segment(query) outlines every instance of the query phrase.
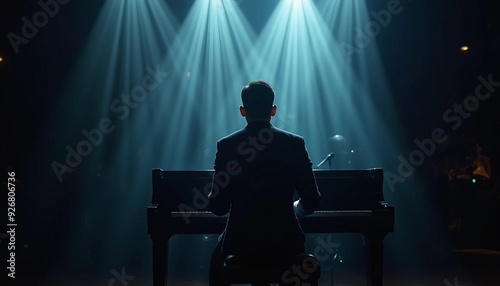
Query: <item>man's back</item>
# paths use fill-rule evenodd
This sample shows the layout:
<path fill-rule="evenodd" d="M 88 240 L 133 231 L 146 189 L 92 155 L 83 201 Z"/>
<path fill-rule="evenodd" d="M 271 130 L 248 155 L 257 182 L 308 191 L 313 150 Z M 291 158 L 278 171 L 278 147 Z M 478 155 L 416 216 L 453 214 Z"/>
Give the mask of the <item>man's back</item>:
<path fill-rule="evenodd" d="M 209 196 L 211 211 L 218 216 L 230 212 L 226 228 L 220 237 L 211 259 L 210 278 L 210 286 L 223 284 L 222 269 L 226 255 L 243 255 L 276 254 L 284 257 L 304 253 L 304 235 L 296 217 L 311 214 L 319 205 L 320 196 L 312 170 L 312 165 L 305 147 L 304 141 L 301 137 L 274 127 L 270 124 L 271 117 L 275 115 L 277 108 L 274 104 L 274 91 L 268 83 L 261 81 L 253 81 L 243 88 L 241 95 L 243 104 L 240 108 L 240 113 L 248 123 L 246 127 L 218 141 L 214 167 L 215 171 L 211 192 Z M 301 199 L 294 201 L 295 190 Z"/>
<path fill-rule="evenodd" d="M 218 141 L 215 165 L 216 174 L 220 172 L 232 173 L 224 184 L 226 188 L 220 188 L 219 194 L 211 198 L 211 208 L 213 212 L 220 215 L 224 214 L 231 208 L 230 215 L 225 234 L 223 252 L 230 254 L 253 254 L 261 252 L 270 252 L 295 254 L 304 252 L 304 236 L 294 212 L 294 193 L 296 189 L 305 207 L 313 210 L 318 206 L 319 196 L 312 171 L 310 161 L 302 138 L 296 135 L 276 128 L 266 121 L 255 121 L 248 124 L 245 128 Z M 228 172 L 228 165 L 232 172 Z"/>

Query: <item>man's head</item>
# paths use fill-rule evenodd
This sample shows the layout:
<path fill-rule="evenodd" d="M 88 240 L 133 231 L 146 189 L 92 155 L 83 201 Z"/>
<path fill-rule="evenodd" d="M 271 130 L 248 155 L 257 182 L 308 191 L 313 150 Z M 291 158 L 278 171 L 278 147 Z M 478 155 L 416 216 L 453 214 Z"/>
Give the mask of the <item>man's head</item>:
<path fill-rule="evenodd" d="M 240 112 L 242 116 L 246 117 L 247 122 L 258 120 L 265 120 L 270 121 L 271 116 L 274 116 L 276 112 L 276 105 L 273 104 L 274 100 L 274 92 L 271 86 L 266 82 L 258 80 L 259 81 L 252 81 L 242 89 L 241 95 L 243 106 L 240 106 Z"/>

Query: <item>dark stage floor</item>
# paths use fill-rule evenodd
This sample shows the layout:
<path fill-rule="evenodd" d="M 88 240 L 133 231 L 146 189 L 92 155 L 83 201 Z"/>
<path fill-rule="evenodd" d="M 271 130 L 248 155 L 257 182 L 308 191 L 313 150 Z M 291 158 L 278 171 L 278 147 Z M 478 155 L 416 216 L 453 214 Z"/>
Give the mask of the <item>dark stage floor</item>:
<path fill-rule="evenodd" d="M 400 270 L 392 270 L 390 265 L 386 269 L 384 286 L 422 286 L 426 285 L 447 286 L 500 286 L 500 251 L 483 249 L 462 249 L 451 252 L 452 261 L 449 265 L 434 268 L 430 266 L 426 269 L 419 271 L 414 269 Z M 108 285 L 133 286 L 151 285 L 151 273 L 136 273 L 132 275 L 131 269 L 125 272 L 128 279 L 116 279 L 113 273 L 99 275 L 48 279 L 44 282 L 34 281 L 28 285 L 74 286 L 87 286 L 91 285 L 102 286 Z M 332 285 L 331 274 L 328 269 L 323 269 L 320 285 L 325 286 L 333 285 L 338 286 L 352 286 L 365 285 L 364 269 L 339 269 L 334 272 Z M 168 285 L 185 286 L 204 286 L 208 284 L 204 277 L 193 277 L 188 274 L 171 273 Z M 117 270 L 115 274 L 121 271 Z"/>

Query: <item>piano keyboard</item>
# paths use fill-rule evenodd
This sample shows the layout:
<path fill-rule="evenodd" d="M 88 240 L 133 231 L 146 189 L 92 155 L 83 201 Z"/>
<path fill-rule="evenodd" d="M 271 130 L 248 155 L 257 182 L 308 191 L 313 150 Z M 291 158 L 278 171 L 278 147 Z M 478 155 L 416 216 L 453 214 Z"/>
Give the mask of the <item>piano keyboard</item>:
<path fill-rule="evenodd" d="M 368 216 L 372 216 L 372 210 L 336 210 L 334 211 L 316 211 L 312 214 L 306 217 L 351 217 Z M 193 218 L 209 218 L 222 217 L 226 217 L 229 215 L 221 216 L 215 216 L 212 212 L 208 211 L 201 211 L 197 212 L 193 211 L 181 212 L 174 211 L 170 213 L 172 218 L 183 218 L 188 217 Z"/>
<path fill-rule="evenodd" d="M 372 210 L 337 210 L 333 211 L 316 211 L 312 214 L 307 216 L 308 217 L 334 217 L 339 216 L 343 217 L 364 216 L 371 216 L 372 214 Z"/>

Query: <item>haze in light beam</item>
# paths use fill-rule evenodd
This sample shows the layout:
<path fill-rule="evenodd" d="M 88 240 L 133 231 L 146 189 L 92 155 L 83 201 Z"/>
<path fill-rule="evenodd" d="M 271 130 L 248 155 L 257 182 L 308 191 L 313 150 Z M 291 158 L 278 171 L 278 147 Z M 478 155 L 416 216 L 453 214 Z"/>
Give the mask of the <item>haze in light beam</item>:
<path fill-rule="evenodd" d="M 177 36 L 167 65 L 172 68 L 173 82 L 162 90 L 162 99 L 151 112 L 161 114 L 161 120 L 154 121 L 153 126 L 162 126 L 162 128 L 155 127 L 151 140 L 163 142 L 163 148 L 157 153 L 166 168 L 212 168 L 215 152 L 215 143 L 217 139 L 243 126 L 246 122 L 239 114 L 238 107 L 241 103 L 239 96 L 242 87 L 249 78 L 244 62 L 255 40 L 255 35 L 236 4 L 229 0 L 196 0 L 191 8 Z"/>
<path fill-rule="evenodd" d="M 71 187 L 71 192 L 79 195 L 78 205 L 73 205 L 71 209 L 80 209 L 73 223 L 75 229 L 70 235 L 70 245 L 82 245 L 89 229 L 100 229 L 101 243 L 108 245 L 106 254 L 102 254 L 103 260 L 95 263 L 101 264 L 121 262 L 133 254 L 122 251 L 131 247 L 125 243 L 116 243 L 116 236 L 124 236 L 136 225 L 134 221 L 142 221 L 143 217 L 137 215 L 138 210 L 143 212 L 143 205 L 136 203 L 149 197 L 143 188 L 145 180 L 149 180 L 149 176 L 145 177 L 136 170 L 142 170 L 149 175 L 150 165 L 141 164 L 140 148 L 144 143 L 141 139 L 141 132 L 135 129 L 137 118 L 153 96 L 150 92 L 144 101 L 136 103 L 137 107 L 128 107 L 121 95 L 130 94 L 135 86 L 141 85 L 144 77 L 147 73 L 146 66 L 155 67 L 165 57 L 176 34 L 178 24 L 170 10 L 161 0 L 140 1 L 110 1 L 103 4 L 84 47 L 60 95 L 59 105 L 55 110 L 43 137 L 46 142 L 40 142 L 40 149 L 46 150 L 50 160 L 46 167 L 51 168 L 50 163 L 53 160 L 66 164 L 67 152 L 66 145 L 76 150 L 79 142 L 92 141 L 83 134 L 83 130 L 89 131 L 99 129 L 99 123 L 107 117 L 114 126 L 113 131 L 100 137 L 95 133 L 90 153 L 82 156 L 78 164 L 62 174 L 64 182 L 82 182 Z M 65 264 L 65 259 L 72 259 L 72 253 L 68 249 L 67 256 L 61 255 L 61 264 Z M 112 104 L 118 100 L 121 111 L 112 111 Z M 139 122 L 143 131 L 148 121 Z M 51 169 L 49 174 L 56 180 L 54 173 Z M 81 227 L 81 222 L 85 222 L 85 227 Z M 127 115 L 122 111 L 128 109 Z M 128 194 L 127 190 L 134 190 Z"/>

